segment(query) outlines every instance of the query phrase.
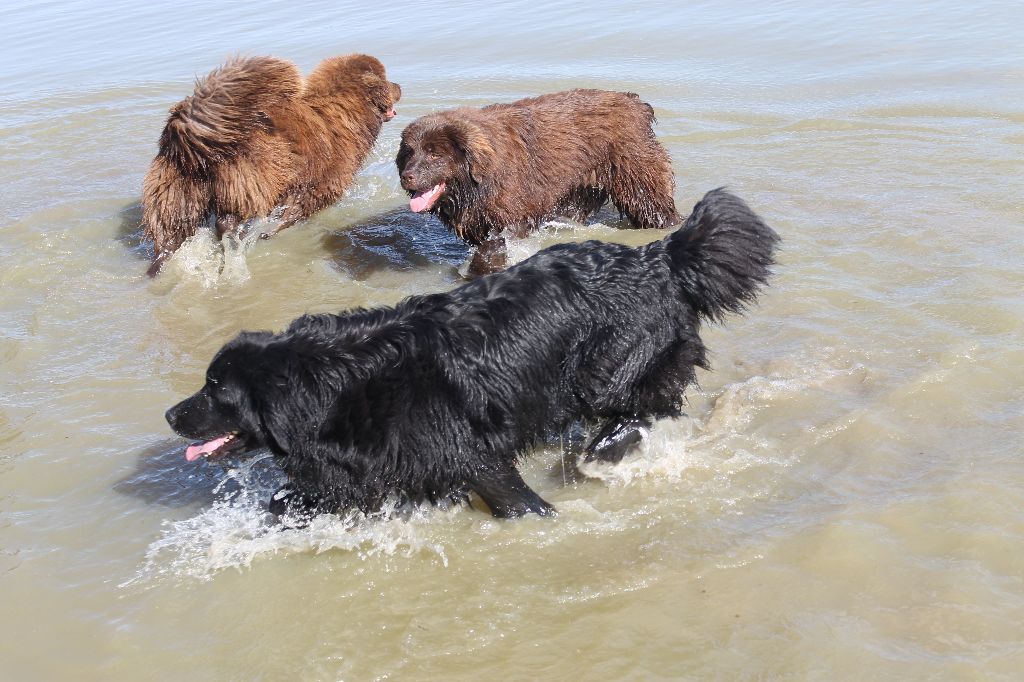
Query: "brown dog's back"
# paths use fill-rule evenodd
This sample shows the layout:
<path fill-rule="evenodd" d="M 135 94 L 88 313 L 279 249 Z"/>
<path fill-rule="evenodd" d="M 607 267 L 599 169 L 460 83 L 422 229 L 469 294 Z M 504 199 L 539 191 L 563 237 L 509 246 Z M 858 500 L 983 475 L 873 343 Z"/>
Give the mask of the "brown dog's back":
<path fill-rule="evenodd" d="M 143 183 L 143 221 L 147 237 L 153 240 L 157 257 L 150 272 L 154 275 L 165 258 L 203 225 L 210 211 L 217 217 L 218 231 L 232 230 L 249 218 L 267 216 L 277 205 L 287 205 L 277 231 L 307 217 L 338 199 L 350 184 L 379 133 L 382 123 L 394 115 L 391 108 L 400 95 L 398 86 L 387 81 L 383 65 L 372 56 L 352 55 L 324 60 L 304 84 L 295 64 L 272 57 L 238 58 L 227 63 L 196 83 L 195 93 L 173 107 L 160 139 L 159 151 Z"/>
<path fill-rule="evenodd" d="M 653 133 L 654 109 L 633 93 L 578 89 L 474 109 L 463 108 L 436 113 L 418 119 L 405 129 L 397 163 L 404 188 L 414 195 L 414 210 L 422 210 L 424 192 L 433 199 L 443 182 L 443 195 L 428 206 L 462 238 L 475 245 L 494 240 L 506 228 L 521 231 L 535 228 L 542 221 L 563 214 L 581 221 L 610 199 L 636 228 L 666 227 L 678 220 L 673 198 L 674 180 L 670 158 Z"/>
<path fill-rule="evenodd" d="M 288 154 L 273 134 L 273 122 L 266 113 L 296 98 L 302 87 L 301 75 L 293 64 L 271 56 L 232 60 L 197 82 L 194 94 L 172 107 L 159 142 L 159 151 L 143 183 L 143 221 L 147 237 L 153 239 L 157 254 L 174 250 L 196 232 L 213 203 L 247 215 L 269 211 L 288 180 Z"/>

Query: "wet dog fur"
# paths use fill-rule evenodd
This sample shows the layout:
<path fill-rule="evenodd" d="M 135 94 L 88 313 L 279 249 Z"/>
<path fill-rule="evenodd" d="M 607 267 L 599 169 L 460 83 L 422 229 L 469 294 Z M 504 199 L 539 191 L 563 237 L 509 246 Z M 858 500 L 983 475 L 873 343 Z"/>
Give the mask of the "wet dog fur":
<path fill-rule="evenodd" d="M 389 497 L 415 503 L 459 500 L 472 491 L 499 517 L 553 513 L 553 508 L 525 484 L 516 463 L 543 439 L 582 422 L 599 430 L 586 452 L 587 458 L 615 461 L 638 439 L 638 430 L 657 418 L 678 416 L 697 367 L 708 368 L 706 349 L 698 333 L 703 321 L 717 321 L 751 303 L 769 276 L 777 235 L 738 198 L 720 189 L 706 194 L 680 229 L 663 239 L 638 248 L 594 241 L 552 246 L 505 271 L 473 280 L 451 292 L 409 297 L 394 307 L 299 317 L 283 333 L 244 332 L 215 354 L 200 391 L 168 410 L 166 420 L 177 434 L 202 441 L 185 451 L 190 460 L 254 448 L 269 448 L 291 481 L 272 498 L 273 513 L 378 509 Z"/>
<path fill-rule="evenodd" d="M 520 237 L 546 220 L 562 215 L 581 221 L 610 200 L 636 228 L 665 228 L 679 221 L 673 200 L 674 178 L 670 158 L 653 133 L 654 109 L 633 93 L 578 89 L 480 108 L 460 108 L 420 117 L 404 129 L 396 162 L 403 188 L 411 195 L 411 210 L 433 212 L 462 239 L 478 247 L 470 268 L 472 274 L 491 272 L 505 267 L 504 229 Z"/>
<path fill-rule="evenodd" d="M 205 224 L 210 213 L 215 217 L 218 236 L 236 231 L 246 219 L 268 216 L 276 207 L 284 207 L 275 233 L 336 202 L 345 192 L 374 143 L 384 122 L 395 116 L 394 104 L 401 96 L 400 86 L 387 80 L 383 64 L 369 55 L 351 55 L 324 60 L 304 81 L 295 64 L 273 57 L 235 58 L 197 82 L 194 93 L 172 107 L 159 141 L 159 149 L 143 182 L 143 223 L 146 237 L 153 240 L 155 259 L 149 274 L 155 274 L 170 255 Z"/>

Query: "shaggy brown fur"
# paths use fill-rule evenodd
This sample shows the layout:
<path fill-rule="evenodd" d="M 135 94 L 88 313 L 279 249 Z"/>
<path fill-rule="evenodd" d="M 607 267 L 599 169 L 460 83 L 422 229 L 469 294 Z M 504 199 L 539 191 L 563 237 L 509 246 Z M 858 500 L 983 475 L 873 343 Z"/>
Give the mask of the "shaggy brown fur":
<path fill-rule="evenodd" d="M 196 83 L 194 94 L 173 106 L 159 142 L 159 151 L 152 163 L 143 183 L 143 222 L 147 238 L 153 239 L 156 257 L 149 273 L 154 275 L 166 259 L 204 224 L 210 212 L 215 216 L 219 236 L 234 231 L 247 219 L 266 216 L 279 205 L 285 207 L 274 234 L 335 202 L 347 189 L 386 121 L 394 117 L 394 104 L 400 97 L 401 87 L 387 80 L 383 64 L 369 55 L 352 55 L 326 59 L 304 80 L 294 64 L 274 57 L 238 58 L 227 63 Z"/>
<path fill-rule="evenodd" d="M 611 199 L 622 215 L 639 228 L 666 227 L 678 220 L 673 198 L 674 181 L 670 158 L 653 134 L 654 110 L 636 94 L 579 89 L 476 109 L 462 108 L 423 116 L 405 128 L 396 161 L 403 188 L 411 194 L 410 206 L 413 211 L 432 211 L 463 240 L 479 246 L 470 269 L 475 275 L 504 268 L 504 240 L 499 234 L 508 227 L 513 234 L 524 234 L 546 220 L 561 214 L 581 221 Z"/>

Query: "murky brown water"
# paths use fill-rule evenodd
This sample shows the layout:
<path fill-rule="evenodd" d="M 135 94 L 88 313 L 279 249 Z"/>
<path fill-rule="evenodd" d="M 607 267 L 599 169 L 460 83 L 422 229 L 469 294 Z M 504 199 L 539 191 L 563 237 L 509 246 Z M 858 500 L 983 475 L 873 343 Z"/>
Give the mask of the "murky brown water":
<path fill-rule="evenodd" d="M 1024 674 L 1024 170 L 1024 10 L 1019 3 L 861 3 L 837 9 L 818 3 L 621 3 L 279 4 L 259 1 L 219 8 L 62 2 L 8 9 L 0 33 L 0 174 L 0 679 L 35 679 L 1020 679 Z M 299 313 L 395 302 L 407 294 L 451 288 L 465 250 L 437 224 L 408 213 L 393 164 L 400 128 L 419 115 L 456 104 L 501 101 L 574 86 L 634 89 L 656 107 L 659 136 L 675 159 L 681 208 L 723 183 L 745 198 L 785 237 L 778 277 L 758 308 L 706 333 L 715 368 L 690 395 L 690 418 L 658 424 L 643 454 L 565 486 L 557 450 L 540 451 L 525 471 L 529 482 L 562 511 L 558 518 L 499 522 L 468 508 L 372 523 L 323 517 L 303 532 L 274 529 L 260 507 L 278 475 L 266 456 L 237 467 L 187 464 L 162 418 L 164 409 L 196 388 L 211 354 L 242 327 L 279 329 Z M 196 241 L 155 281 L 147 280 L 137 228 L 140 185 L 168 106 L 191 90 L 191 80 L 235 51 L 289 56 L 307 70 L 324 56 L 358 50 L 380 56 L 405 95 L 350 195 L 300 228 L 221 258 L 210 242 Z M 595 237 L 638 244 L 661 235 L 616 229 L 611 219 L 587 227 L 556 225 L 516 246 L 521 258 L 549 243 Z"/>

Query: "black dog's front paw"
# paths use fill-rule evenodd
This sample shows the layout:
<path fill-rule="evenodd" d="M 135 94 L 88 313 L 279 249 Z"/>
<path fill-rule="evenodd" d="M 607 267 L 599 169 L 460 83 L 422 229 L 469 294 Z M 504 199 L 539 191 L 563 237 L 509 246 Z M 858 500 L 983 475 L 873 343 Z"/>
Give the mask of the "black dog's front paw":
<path fill-rule="evenodd" d="M 644 419 L 633 417 L 621 417 L 608 422 L 586 448 L 584 462 L 590 462 L 596 460 L 612 463 L 617 463 L 632 449 L 640 444 L 646 435 L 650 422 Z"/>
<path fill-rule="evenodd" d="M 528 487 L 514 467 L 510 466 L 504 469 L 492 472 L 490 477 L 478 479 L 471 486 L 489 508 L 493 516 L 500 518 L 517 518 L 529 513 L 535 513 L 541 516 L 554 516 L 557 510 Z"/>
<path fill-rule="evenodd" d="M 308 526 L 313 517 L 322 512 L 322 505 L 317 497 L 296 491 L 289 483 L 280 488 L 272 495 L 268 506 L 269 510 L 283 526 L 290 528 L 302 528 Z"/>
<path fill-rule="evenodd" d="M 513 516 L 521 516 L 530 513 L 534 513 L 540 516 L 548 517 L 557 515 L 558 513 L 555 507 L 541 498 L 537 496 L 534 500 L 526 501 L 521 505 L 515 509 Z"/>
<path fill-rule="evenodd" d="M 541 498 L 535 496 L 535 499 L 510 500 L 484 500 L 490 508 L 492 515 L 498 518 L 518 518 L 533 512 L 540 516 L 557 516 L 557 509 Z"/>

